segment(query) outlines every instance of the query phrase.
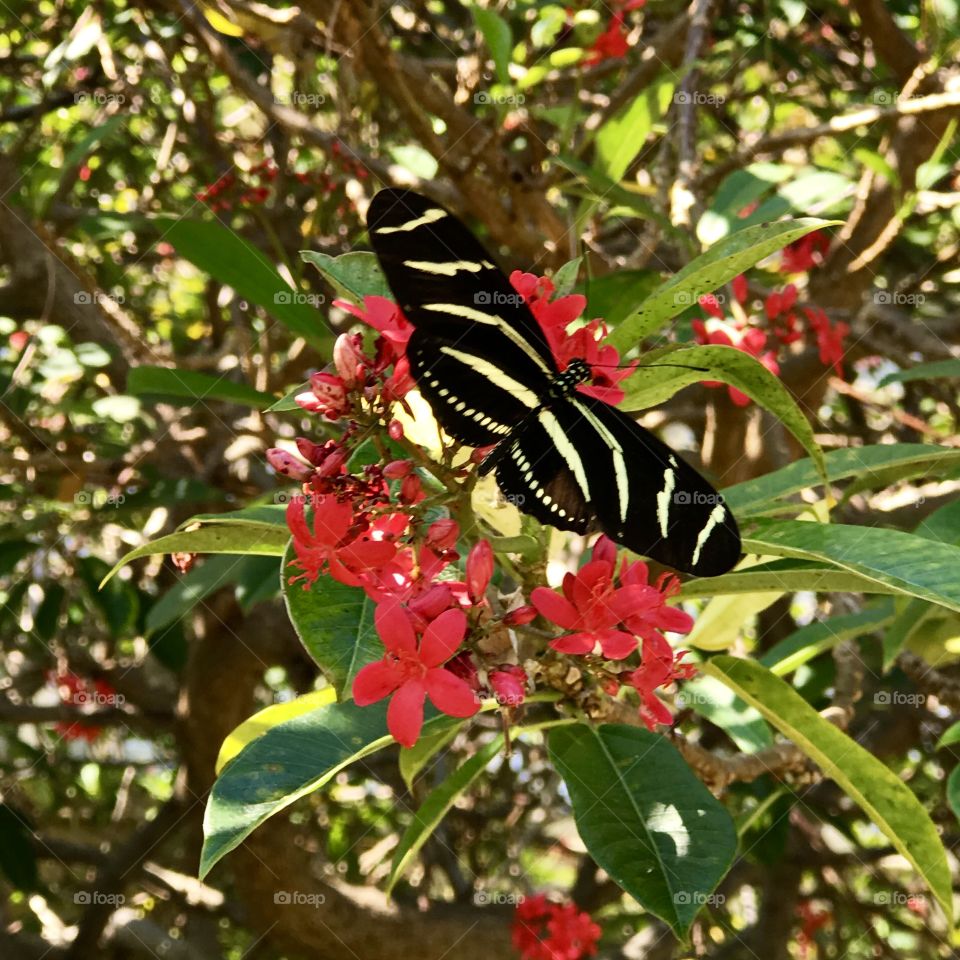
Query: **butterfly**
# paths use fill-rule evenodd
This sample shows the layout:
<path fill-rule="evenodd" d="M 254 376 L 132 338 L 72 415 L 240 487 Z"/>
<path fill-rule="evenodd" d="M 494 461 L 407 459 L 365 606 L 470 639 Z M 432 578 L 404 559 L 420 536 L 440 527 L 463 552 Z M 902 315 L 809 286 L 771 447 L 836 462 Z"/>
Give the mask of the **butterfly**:
<path fill-rule="evenodd" d="M 582 534 L 600 529 L 617 543 L 680 571 L 706 577 L 730 571 L 740 557 L 741 543 L 736 521 L 715 489 L 666 444 L 615 407 L 577 389 L 593 376 L 585 360 L 573 359 L 561 370 L 533 313 L 471 231 L 445 207 L 408 189 L 383 189 L 372 198 L 367 217 L 370 240 L 394 298 L 415 329 L 406 348 L 411 373 L 443 429 L 458 441 L 477 448 L 495 445 L 479 466 L 481 475 L 492 473 L 507 500 L 543 523 Z"/>

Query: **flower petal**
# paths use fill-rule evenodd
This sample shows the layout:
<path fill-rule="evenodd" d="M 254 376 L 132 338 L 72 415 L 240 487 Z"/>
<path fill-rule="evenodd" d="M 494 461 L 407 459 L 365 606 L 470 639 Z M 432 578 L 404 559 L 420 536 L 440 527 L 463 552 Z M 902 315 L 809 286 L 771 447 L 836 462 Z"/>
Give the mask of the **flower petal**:
<path fill-rule="evenodd" d="M 444 668 L 435 668 L 428 671 L 425 678 L 426 689 L 432 703 L 442 712 L 455 717 L 472 717 L 480 708 L 480 701 L 467 682 Z"/>
<path fill-rule="evenodd" d="M 546 587 L 538 587 L 533 590 L 530 600 L 540 614 L 549 620 L 566 629 L 573 629 L 579 624 L 579 617 L 577 611 L 569 600 Z"/>
<path fill-rule="evenodd" d="M 409 616 L 404 608 L 396 601 L 388 601 L 378 605 L 375 612 L 375 622 L 378 633 L 384 645 L 390 652 L 399 653 L 403 651 L 411 653 L 416 653 L 416 637 Z"/>
<path fill-rule="evenodd" d="M 596 643 L 597 637 L 591 633 L 576 633 L 550 640 L 550 647 L 562 653 L 575 654 L 586 654 L 592 651 Z"/>
<path fill-rule="evenodd" d="M 624 631 L 616 630 L 606 630 L 599 634 L 598 637 L 604 657 L 611 660 L 621 660 L 633 653 L 637 647 L 637 640 L 635 636 Z"/>
<path fill-rule="evenodd" d="M 403 684 L 392 697 L 387 712 L 387 725 L 390 732 L 398 743 L 407 748 L 412 747 L 416 742 L 422 729 L 424 712 L 425 686 L 423 680 L 412 679 Z"/>
<path fill-rule="evenodd" d="M 427 628 L 422 638 L 420 646 L 420 661 L 428 667 L 438 667 L 455 654 L 463 640 L 467 629 L 467 618 L 460 609 L 449 609 L 440 614 Z"/>
<path fill-rule="evenodd" d="M 355 703 L 359 706 L 366 706 L 383 699 L 398 688 L 402 682 L 402 674 L 395 664 L 387 660 L 381 660 L 367 665 L 360 670 L 354 680 L 352 691 Z"/>

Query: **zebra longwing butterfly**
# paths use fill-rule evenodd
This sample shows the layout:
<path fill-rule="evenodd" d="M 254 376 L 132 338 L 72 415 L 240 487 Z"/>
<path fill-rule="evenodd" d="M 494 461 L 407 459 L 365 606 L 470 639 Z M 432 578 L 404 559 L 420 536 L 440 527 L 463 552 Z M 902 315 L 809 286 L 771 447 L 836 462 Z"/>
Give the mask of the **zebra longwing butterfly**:
<path fill-rule="evenodd" d="M 395 299 L 415 329 L 407 348 L 411 372 L 445 432 L 471 447 L 497 444 L 480 466 L 481 475 L 494 471 L 499 488 L 524 512 L 556 528 L 584 533 L 600 528 L 614 541 L 683 572 L 709 577 L 729 571 L 740 557 L 740 539 L 736 522 L 713 487 L 663 442 L 613 406 L 577 390 L 592 374 L 584 360 L 573 360 L 561 371 L 531 310 L 466 226 L 440 205 L 410 190 L 384 189 L 372 198 L 367 217 L 371 242 Z"/>

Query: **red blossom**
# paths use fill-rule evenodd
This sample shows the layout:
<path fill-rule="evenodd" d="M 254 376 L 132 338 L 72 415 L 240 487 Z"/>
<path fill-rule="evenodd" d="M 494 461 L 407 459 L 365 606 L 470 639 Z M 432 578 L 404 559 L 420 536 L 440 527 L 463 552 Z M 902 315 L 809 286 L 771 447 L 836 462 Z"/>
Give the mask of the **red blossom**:
<path fill-rule="evenodd" d="M 844 353 L 844 340 L 850 331 L 850 326 L 842 321 L 832 325 L 825 312 L 820 308 L 813 308 L 805 307 L 803 309 L 811 329 L 815 335 L 821 362 L 825 365 L 832 365 L 837 376 L 842 377 L 842 361 Z"/>
<path fill-rule="evenodd" d="M 345 310 L 379 332 L 382 336 L 393 348 L 393 359 L 397 359 L 405 354 L 406 347 L 414 329 L 395 302 L 385 297 L 377 295 L 364 296 L 362 307 L 341 299 L 334 300 L 333 305 Z"/>
<path fill-rule="evenodd" d="M 74 708 L 80 713 L 91 707 L 100 707 L 115 705 L 117 694 L 111 684 L 100 678 L 90 679 L 71 673 L 56 675 L 51 673 L 47 676 L 54 681 L 62 704 Z M 78 721 L 62 721 L 55 724 L 53 729 L 66 741 L 83 740 L 91 744 L 100 737 L 104 728 L 97 725 Z"/>
<path fill-rule="evenodd" d="M 806 272 L 822 263 L 830 245 L 829 237 L 822 231 L 817 230 L 807 234 L 785 247 L 781 255 L 781 271 L 785 273 L 799 273 Z"/>
<path fill-rule="evenodd" d="M 536 607 L 529 605 L 525 605 L 513 609 L 504 615 L 502 622 L 508 626 L 520 626 L 525 625 L 533 621 L 539 615 Z"/>
<path fill-rule="evenodd" d="M 623 11 L 617 11 L 611 18 L 605 31 L 599 35 L 589 49 L 588 55 L 583 62 L 585 66 L 591 66 L 608 59 L 616 59 L 625 57 L 631 47 L 627 41 L 627 33 L 624 25 L 625 15 Z"/>
<path fill-rule="evenodd" d="M 466 561 L 466 584 L 468 596 L 475 604 L 483 601 L 494 570 L 494 555 L 491 545 L 486 539 L 482 539 L 471 548 Z"/>
<path fill-rule="evenodd" d="M 598 941 L 602 931 L 587 912 L 581 911 L 573 903 L 563 904 L 551 903 L 543 894 L 526 898 L 517 906 L 512 931 L 512 945 L 520 952 L 521 960 L 576 960 L 596 954 Z"/>
<path fill-rule="evenodd" d="M 446 551 L 455 549 L 459 533 L 459 525 L 454 519 L 441 519 L 432 523 L 429 528 L 426 539 L 426 545 L 435 551 Z"/>
<path fill-rule="evenodd" d="M 313 403 L 309 405 L 300 402 L 301 394 L 295 398 L 298 405 L 313 412 L 322 412 L 329 420 L 336 420 L 348 414 L 352 408 L 352 404 L 347 385 L 341 377 L 330 373 L 318 372 L 310 376 L 310 384 Z"/>
<path fill-rule="evenodd" d="M 354 680 L 353 697 L 358 706 L 365 706 L 391 696 L 387 712 L 387 726 L 394 738 L 405 747 L 412 747 L 419 737 L 423 725 L 424 703 L 427 696 L 440 712 L 456 717 L 470 717 L 480 709 L 479 700 L 466 681 L 442 666 L 458 651 L 467 630 L 466 616 L 459 610 L 447 610 L 426 627 L 418 644 L 416 631 L 406 610 L 396 602 L 378 605 L 375 615 L 377 631 L 386 649 L 384 658 L 363 668 Z"/>
<path fill-rule="evenodd" d="M 312 528 L 308 525 L 305 512 L 306 498 L 298 497 L 292 500 L 286 511 L 287 524 L 290 530 L 297 559 L 289 564 L 302 572 L 290 578 L 291 583 L 303 579 L 305 589 L 325 571 L 342 583 L 356 586 L 362 583 L 361 573 L 388 564 L 396 554 L 396 545 L 383 535 L 382 529 L 369 535 L 352 529 L 354 522 L 354 512 L 351 504 L 338 502 L 333 495 L 322 494 L 312 496 L 313 523 Z"/>
<path fill-rule="evenodd" d="M 675 654 L 663 638 L 659 637 L 656 641 L 644 640 L 640 667 L 620 675 L 619 679 L 636 690 L 640 698 L 640 717 L 651 732 L 657 724 L 671 724 L 672 715 L 668 707 L 655 695 L 655 691 L 679 679 L 689 679 L 695 669 L 694 665 L 682 662 L 685 650 Z"/>
<path fill-rule="evenodd" d="M 523 702 L 526 694 L 527 676 L 523 668 L 518 665 L 505 665 L 497 668 L 489 673 L 489 680 L 491 688 L 498 702 L 502 705 L 513 707 L 520 706 Z"/>

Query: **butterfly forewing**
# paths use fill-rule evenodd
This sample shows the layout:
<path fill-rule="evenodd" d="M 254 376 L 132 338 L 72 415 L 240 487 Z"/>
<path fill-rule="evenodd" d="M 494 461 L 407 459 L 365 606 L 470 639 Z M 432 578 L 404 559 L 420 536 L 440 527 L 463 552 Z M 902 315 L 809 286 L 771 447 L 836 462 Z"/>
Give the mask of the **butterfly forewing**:
<path fill-rule="evenodd" d="M 392 292 L 415 329 L 407 350 L 411 371 L 442 427 L 462 442 L 476 446 L 498 444 L 481 466 L 482 474 L 494 470 L 499 487 L 521 510 L 550 525 L 580 533 L 602 528 L 614 541 L 680 570 L 703 576 L 722 574 L 734 566 L 741 552 L 737 524 L 712 486 L 660 440 L 615 408 L 575 390 L 570 368 L 561 376 L 537 320 L 473 235 L 445 208 L 408 190 L 381 190 L 371 202 L 367 219 L 371 240 Z"/>

